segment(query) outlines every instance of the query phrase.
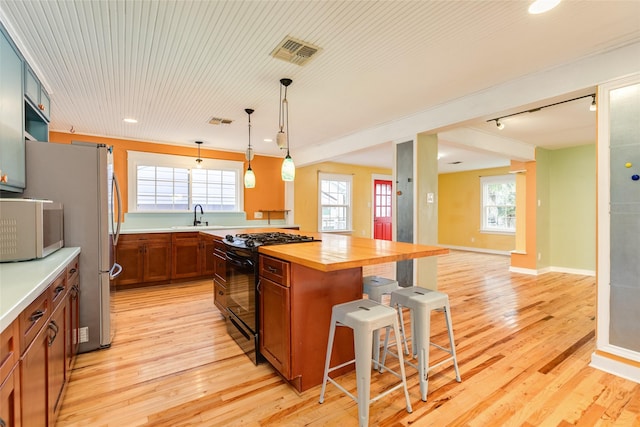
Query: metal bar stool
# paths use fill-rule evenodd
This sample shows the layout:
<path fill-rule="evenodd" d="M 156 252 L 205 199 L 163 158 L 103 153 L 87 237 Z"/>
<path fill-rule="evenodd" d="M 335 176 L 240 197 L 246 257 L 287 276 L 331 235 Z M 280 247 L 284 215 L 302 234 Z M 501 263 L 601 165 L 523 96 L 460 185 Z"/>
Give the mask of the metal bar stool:
<path fill-rule="evenodd" d="M 386 328 L 388 337 L 389 328 L 393 328 L 395 337 L 399 337 L 399 328 L 396 310 L 368 299 L 362 299 L 333 306 L 327 347 L 327 351 L 321 393 L 319 402 L 323 404 L 327 381 L 332 383 L 343 392 L 358 403 L 358 411 L 359 425 L 363 427 L 368 425 L 370 404 L 375 401 L 403 386 L 406 402 L 406 409 L 410 414 L 412 410 L 407 387 L 404 363 L 399 339 L 396 339 L 396 350 L 398 354 L 400 374 L 379 363 L 379 371 L 386 370 L 402 380 L 398 384 L 370 400 L 370 387 L 372 355 L 372 331 L 382 328 Z M 330 368 L 330 363 L 336 326 L 345 326 L 353 329 L 355 352 L 355 359 Z M 329 373 L 355 362 L 356 374 L 357 397 L 352 394 L 330 377 Z"/>
<path fill-rule="evenodd" d="M 363 293 L 367 295 L 369 299 L 381 303 L 383 295 L 391 295 L 392 292 L 400 288 L 397 281 L 382 277 L 376 276 L 365 276 L 363 279 Z M 373 349 L 374 369 L 378 369 L 378 362 L 380 359 L 380 333 L 378 329 L 373 332 Z M 399 336 L 403 337 L 403 340 L 405 355 L 409 355 L 409 351 L 404 328 L 404 322 L 402 310 L 399 310 L 400 321 L 399 325 L 401 334 Z"/>
<path fill-rule="evenodd" d="M 413 357 L 417 354 L 418 362 L 417 366 L 407 361 L 409 365 L 418 370 L 419 376 L 421 397 L 422 401 L 427 401 L 428 377 L 428 371 L 449 361 L 453 361 L 457 382 L 461 382 L 455 349 L 455 347 L 448 295 L 443 293 L 420 287 L 410 287 L 391 292 L 391 307 L 396 307 L 401 311 L 403 306 L 409 308 L 411 313 L 412 349 Z M 430 342 L 430 318 L 431 310 L 444 311 L 450 346 L 448 349 Z M 432 366 L 429 365 L 429 344 L 434 346 L 452 355 Z M 388 339 L 385 337 L 384 351 L 381 364 L 384 364 L 388 350 Z"/>

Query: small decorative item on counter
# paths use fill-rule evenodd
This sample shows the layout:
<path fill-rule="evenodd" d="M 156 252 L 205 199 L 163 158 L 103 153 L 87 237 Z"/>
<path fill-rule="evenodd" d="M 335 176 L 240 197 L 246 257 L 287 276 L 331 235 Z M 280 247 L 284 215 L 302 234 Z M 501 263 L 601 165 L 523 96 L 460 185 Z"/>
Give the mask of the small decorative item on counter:
<path fill-rule="evenodd" d="M 8 182 L 8 178 L 7 174 L 3 174 L 1 170 L 0 171 L 0 183 L 6 183 Z"/>
<path fill-rule="evenodd" d="M 632 163 L 631 162 L 627 162 L 626 164 L 625 162 L 625 166 L 626 168 L 630 168 L 632 167 Z"/>
<path fill-rule="evenodd" d="M 636 174 L 632 175 L 632 180 L 636 181 L 640 180 L 640 175 Z"/>

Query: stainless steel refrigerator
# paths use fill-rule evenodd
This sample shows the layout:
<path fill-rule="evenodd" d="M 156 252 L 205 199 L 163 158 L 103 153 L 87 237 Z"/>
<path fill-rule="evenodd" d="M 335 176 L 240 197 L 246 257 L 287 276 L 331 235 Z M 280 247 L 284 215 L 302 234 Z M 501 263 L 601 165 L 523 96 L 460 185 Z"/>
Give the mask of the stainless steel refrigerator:
<path fill-rule="evenodd" d="M 120 227 L 120 212 L 114 214 L 114 201 L 118 199 L 117 208 L 121 209 L 120 194 L 113 168 L 111 148 L 101 144 L 76 142 L 68 144 L 26 141 L 26 182 L 25 197 L 47 199 L 62 202 L 64 209 L 64 234 L 65 246 L 81 247 L 79 276 L 80 282 L 80 353 L 110 346 L 115 332 L 115 321 L 113 307 L 115 288 L 113 280 L 121 270 L 114 257 L 114 247 L 117 243 Z"/>

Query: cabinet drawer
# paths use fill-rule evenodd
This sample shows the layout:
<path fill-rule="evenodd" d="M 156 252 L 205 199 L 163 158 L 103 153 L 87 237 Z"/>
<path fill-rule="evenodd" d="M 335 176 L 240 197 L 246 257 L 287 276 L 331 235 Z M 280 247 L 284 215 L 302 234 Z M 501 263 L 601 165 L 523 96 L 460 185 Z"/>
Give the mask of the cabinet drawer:
<path fill-rule="evenodd" d="M 221 255 L 214 251 L 214 272 L 216 280 L 226 285 L 226 258 L 222 255 Z"/>
<path fill-rule="evenodd" d="M 226 246 L 222 241 L 218 240 L 214 240 L 214 252 L 218 254 L 224 258 L 225 256 L 226 250 Z"/>
<path fill-rule="evenodd" d="M 20 354 L 24 353 L 25 349 L 29 346 L 40 330 L 44 327 L 50 316 L 50 309 L 49 290 L 46 290 L 27 307 L 19 316 Z"/>
<path fill-rule="evenodd" d="M 227 315 L 226 310 L 226 286 L 218 281 L 219 280 L 214 280 L 214 302 L 216 306 L 220 311 L 222 315 L 226 318 Z"/>
<path fill-rule="evenodd" d="M 260 276 L 271 280 L 276 283 L 287 287 L 290 285 L 289 280 L 289 263 L 278 259 L 263 255 L 260 255 L 259 268 L 260 272 Z"/>
<path fill-rule="evenodd" d="M 63 301 L 67 293 L 67 282 L 66 278 L 68 272 L 64 271 L 59 274 L 49 286 L 49 296 L 51 303 L 51 310 L 54 311 L 59 304 Z"/>
<path fill-rule="evenodd" d="M 20 352 L 18 341 L 19 333 L 18 321 L 16 318 L 0 335 L 0 384 L 2 384 L 16 364 L 18 363 Z"/>
<path fill-rule="evenodd" d="M 67 276 L 67 284 L 72 285 L 75 281 L 79 273 L 79 257 L 77 257 L 69 263 L 66 270 Z"/>

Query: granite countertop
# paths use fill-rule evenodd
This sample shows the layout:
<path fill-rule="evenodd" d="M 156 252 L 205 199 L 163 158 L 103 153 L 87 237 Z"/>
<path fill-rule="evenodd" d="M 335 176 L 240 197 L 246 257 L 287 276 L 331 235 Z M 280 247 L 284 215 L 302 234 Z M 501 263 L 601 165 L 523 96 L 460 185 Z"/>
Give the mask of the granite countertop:
<path fill-rule="evenodd" d="M 325 272 L 418 258 L 445 254 L 450 253 L 448 249 L 442 247 L 389 241 L 327 233 L 322 233 L 280 229 L 276 230 L 271 229 L 255 230 L 234 229 L 233 232 L 224 233 L 220 231 L 212 230 L 202 232 L 222 238 L 227 234 L 235 234 L 247 232 L 258 232 L 279 231 L 312 236 L 319 241 L 292 244 L 260 246 L 258 252 Z"/>
<path fill-rule="evenodd" d="M 20 262 L 0 263 L 0 332 L 8 327 L 30 303 L 34 301 L 80 252 L 80 247 L 65 247 L 42 259 Z"/>

